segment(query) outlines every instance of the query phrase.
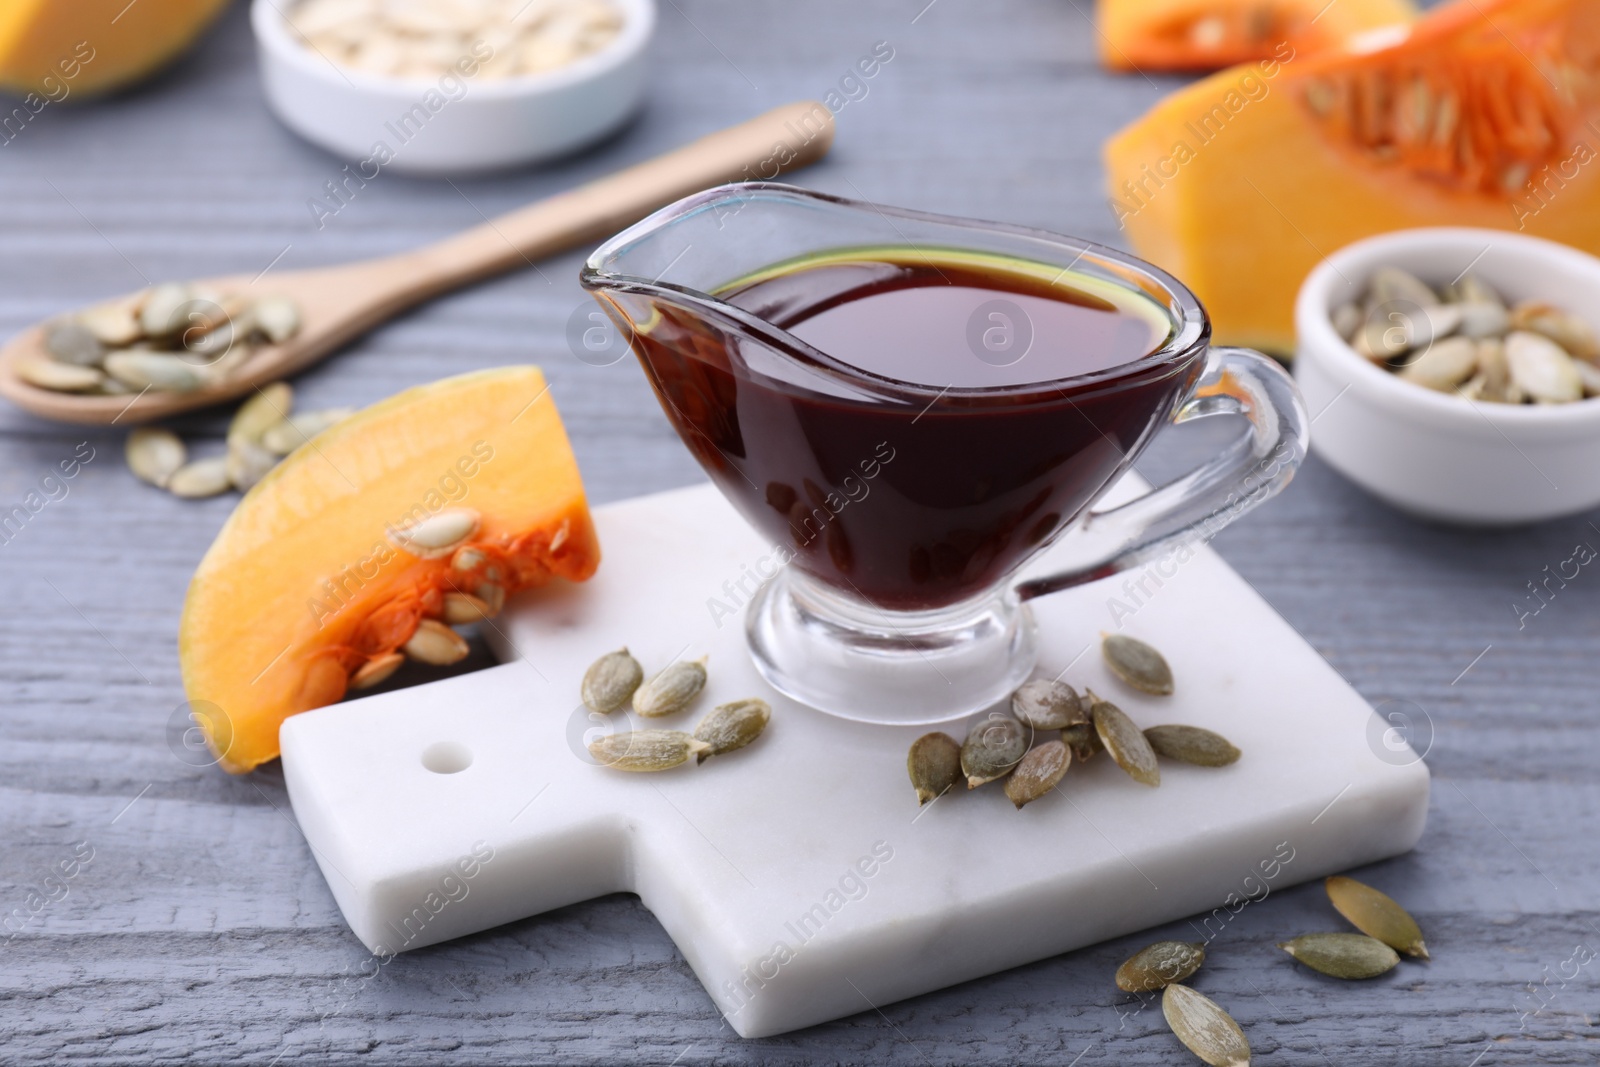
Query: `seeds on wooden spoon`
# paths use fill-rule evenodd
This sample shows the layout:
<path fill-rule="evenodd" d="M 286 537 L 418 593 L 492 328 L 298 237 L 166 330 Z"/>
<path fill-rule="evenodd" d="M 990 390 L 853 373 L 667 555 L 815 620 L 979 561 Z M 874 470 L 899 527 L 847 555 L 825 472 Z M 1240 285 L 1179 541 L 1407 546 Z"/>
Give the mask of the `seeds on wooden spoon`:
<path fill-rule="evenodd" d="M 972 727 L 961 749 L 961 765 L 970 789 L 999 779 L 1011 773 L 1027 752 L 1033 732 L 1015 717 L 996 712 L 981 720 Z"/>
<path fill-rule="evenodd" d="M 178 356 L 166 353 L 139 351 L 120 351 L 109 354 L 104 361 L 105 370 L 119 382 L 135 390 L 153 389 L 176 392 L 189 392 L 200 388 L 205 382 L 200 369 Z"/>
<path fill-rule="evenodd" d="M 1099 699 L 1091 693 L 1093 722 L 1100 741 L 1120 767 L 1136 781 L 1153 787 L 1160 785 L 1160 773 L 1155 754 L 1148 740 L 1128 716 L 1114 705 Z"/>
<path fill-rule="evenodd" d="M 1041 679 L 1028 682 L 1016 690 L 1011 699 L 1011 711 L 1018 719 L 1037 730 L 1061 730 L 1075 723 L 1088 722 L 1087 711 L 1080 696 L 1071 686 L 1059 681 Z"/>
<path fill-rule="evenodd" d="M 1122 964 L 1116 972 L 1115 981 L 1119 988 L 1128 992 L 1148 992 L 1185 980 L 1198 970 L 1205 958 L 1205 944 L 1201 942 L 1160 941 L 1141 950 Z"/>
<path fill-rule="evenodd" d="M 1324 882 L 1327 893 L 1336 910 L 1361 932 L 1400 952 L 1425 960 L 1430 958 L 1419 927 L 1414 919 L 1394 900 L 1377 889 L 1345 876 L 1331 876 Z"/>
<path fill-rule="evenodd" d="M 1211 731 L 1187 725 L 1162 725 L 1145 729 L 1144 734 L 1151 747 L 1158 756 L 1200 766 L 1219 767 L 1232 764 L 1240 758 L 1241 752 L 1225 738 Z"/>
<path fill-rule="evenodd" d="M 82 392 L 95 389 L 105 380 L 104 375 L 97 369 L 46 359 L 30 358 L 19 362 L 16 366 L 16 372 L 22 380 L 39 388 L 62 392 Z"/>
<path fill-rule="evenodd" d="M 962 780 L 961 747 L 953 738 L 943 732 L 934 732 L 921 736 L 912 744 L 907 757 L 908 773 L 921 806 L 933 801 Z"/>
<path fill-rule="evenodd" d="M 125 457 L 129 467 L 139 480 L 164 489 L 171 478 L 186 462 L 186 449 L 182 441 L 168 430 L 149 427 L 141 427 L 131 432 L 125 445 Z"/>
<path fill-rule="evenodd" d="M 580 692 L 583 703 L 593 711 L 603 714 L 610 714 L 626 706 L 644 679 L 642 667 L 625 647 L 601 657 L 588 668 L 581 683 Z"/>
<path fill-rule="evenodd" d="M 680 661 L 671 665 L 634 691 L 632 699 L 633 711 L 643 717 L 662 717 L 678 713 L 690 706 L 703 689 L 707 676 L 705 665 L 706 656 L 694 661 Z"/>
<path fill-rule="evenodd" d="M 1071 752 L 1063 742 L 1056 740 L 1047 742 L 1034 748 L 1025 755 L 1005 782 L 1005 794 L 1019 810 L 1027 804 L 1044 796 L 1059 783 L 1070 767 L 1072 760 Z"/>
<path fill-rule="evenodd" d="M 1303 935 L 1277 945 L 1300 962 L 1322 974 L 1346 980 L 1360 980 L 1383 975 L 1398 964 L 1399 957 L 1395 950 L 1378 939 L 1362 934 L 1335 932 Z"/>
<path fill-rule="evenodd" d="M 1145 642 L 1120 634 L 1113 634 L 1103 637 L 1102 652 L 1108 666 L 1121 680 L 1139 690 L 1154 695 L 1169 695 L 1175 690 L 1172 671 L 1161 653 Z"/>
<path fill-rule="evenodd" d="M 722 755 L 749 745 L 761 735 L 770 720 L 771 708 L 766 701 L 756 698 L 749 698 L 720 705 L 704 718 L 696 728 L 693 737 L 709 747 L 697 752 L 697 762 L 702 763 L 712 756 Z"/>
<path fill-rule="evenodd" d="M 1187 1048 L 1211 1067 L 1248 1067 L 1250 1060 L 1250 1046 L 1242 1030 L 1227 1012 L 1210 999 L 1182 984 L 1173 983 L 1166 985 L 1162 1000 L 1163 1015 L 1172 1031 Z"/>
<path fill-rule="evenodd" d="M 709 745 L 682 731 L 645 730 L 605 735 L 589 743 L 588 750 L 600 763 L 618 770 L 633 772 L 654 772 L 670 769 L 686 763 L 689 758 L 709 749 Z"/>

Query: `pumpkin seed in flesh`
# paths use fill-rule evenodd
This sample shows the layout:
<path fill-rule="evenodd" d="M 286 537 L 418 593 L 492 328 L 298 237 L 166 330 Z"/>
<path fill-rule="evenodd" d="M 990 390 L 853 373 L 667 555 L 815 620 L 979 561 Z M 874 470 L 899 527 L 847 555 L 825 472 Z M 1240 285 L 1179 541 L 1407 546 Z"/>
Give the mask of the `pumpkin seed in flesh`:
<path fill-rule="evenodd" d="M 1322 974 L 1346 980 L 1362 980 L 1385 974 L 1399 963 L 1399 957 L 1395 950 L 1381 941 L 1368 935 L 1337 932 L 1303 935 L 1277 945 L 1299 962 Z"/>
<path fill-rule="evenodd" d="M 1162 1000 L 1163 1015 L 1172 1031 L 1187 1048 L 1211 1067 L 1248 1067 L 1250 1060 L 1250 1046 L 1242 1030 L 1229 1014 L 1212 1000 L 1182 984 L 1173 983 L 1166 985 Z"/>
<path fill-rule="evenodd" d="M 125 458 L 130 469 L 140 480 L 160 488 L 165 488 L 173 474 L 185 465 L 187 453 L 183 442 L 169 430 L 141 426 L 130 433 L 125 446 Z"/>
<path fill-rule="evenodd" d="M 707 676 L 705 667 L 706 657 L 693 661 L 680 661 L 673 664 L 634 691 L 632 699 L 633 710 L 643 717 L 662 717 L 678 713 L 688 708 L 703 689 Z"/>
<path fill-rule="evenodd" d="M 215 456 L 191 462 L 172 472 L 165 485 L 167 490 L 177 496 L 187 498 L 204 498 L 218 495 L 228 490 L 231 485 L 225 456 Z"/>
<path fill-rule="evenodd" d="M 46 348 L 54 359 L 64 363 L 81 366 L 92 366 L 100 361 L 105 353 L 105 346 L 84 326 L 76 322 L 68 321 L 54 324 L 47 329 L 45 338 Z"/>
<path fill-rule="evenodd" d="M 1144 735 L 1157 756 L 1199 766 L 1220 767 L 1232 764 L 1240 758 L 1241 752 L 1225 738 L 1211 731 L 1187 725 L 1162 725 L 1145 729 Z"/>
<path fill-rule="evenodd" d="M 465 508 L 454 508 L 440 511 L 408 526 L 388 530 L 388 540 L 403 551 L 422 559 L 440 558 L 453 552 L 478 531 L 482 518 L 476 510 Z"/>
<path fill-rule="evenodd" d="M 766 701 L 756 698 L 749 698 L 717 706 L 697 726 L 692 737 L 709 747 L 697 753 L 697 763 L 703 763 L 708 758 L 728 753 L 747 746 L 760 736 L 770 721 L 771 707 Z"/>
<path fill-rule="evenodd" d="M 1127 992 L 1149 992 L 1186 979 L 1197 971 L 1205 960 L 1205 944 L 1201 942 L 1160 941 L 1142 949 L 1119 967 L 1115 976 L 1116 986 Z"/>
<path fill-rule="evenodd" d="M 1011 773 L 1027 752 L 1031 741 L 1032 731 L 1019 720 L 1003 713 L 995 712 L 973 725 L 961 749 L 961 768 L 967 779 L 969 789 L 1000 779 Z"/>
<path fill-rule="evenodd" d="M 419 623 L 411 638 L 402 646 L 402 650 L 408 658 L 430 665 L 445 666 L 459 662 L 469 654 L 470 648 L 466 640 L 445 624 L 436 620 L 424 618 Z"/>
<path fill-rule="evenodd" d="M 618 770 L 633 772 L 655 772 L 678 767 L 711 746 L 682 731 L 645 730 L 605 735 L 588 744 L 588 750 L 598 762 Z"/>
<path fill-rule="evenodd" d="M 1060 730 L 1074 724 L 1088 722 L 1088 715 L 1081 698 L 1074 688 L 1060 681 L 1040 679 L 1026 683 L 1016 690 L 1011 699 L 1011 713 L 1025 724 L 1037 730 Z"/>
<path fill-rule="evenodd" d="M 1093 722 L 1100 741 L 1118 765 L 1136 781 L 1154 787 L 1160 785 L 1160 773 L 1155 754 L 1145 736 L 1127 715 L 1114 705 L 1098 699 L 1092 706 Z"/>
<path fill-rule="evenodd" d="M 474 590 L 474 595 L 488 605 L 492 615 L 497 615 L 504 609 L 506 594 L 504 587 L 492 581 L 486 581 L 478 584 Z"/>
<path fill-rule="evenodd" d="M 445 623 L 452 626 L 476 623 L 491 618 L 495 613 L 486 602 L 475 596 L 457 591 L 444 593 L 442 605 L 442 618 Z"/>
<path fill-rule="evenodd" d="M 600 714 L 610 714 L 625 707 L 643 680 L 643 669 L 625 647 L 601 657 L 588 668 L 581 683 L 581 698 L 585 706 Z"/>
<path fill-rule="evenodd" d="M 1377 889 L 1345 876 L 1331 876 L 1324 882 L 1327 893 L 1336 910 L 1361 932 L 1404 954 L 1425 960 L 1430 958 L 1418 924 L 1397 902 Z"/>
<path fill-rule="evenodd" d="M 1170 667 L 1160 652 L 1146 643 L 1122 634 L 1112 634 L 1103 637 L 1102 652 L 1107 665 L 1118 678 L 1140 691 L 1154 695 L 1170 695 L 1174 690 L 1173 676 Z"/>
<path fill-rule="evenodd" d="M 95 389 L 105 380 L 103 374 L 94 368 L 74 365 L 46 359 L 26 359 L 16 364 L 16 372 L 21 379 L 31 385 L 44 389 L 61 392 L 81 392 Z"/>
<path fill-rule="evenodd" d="M 1101 742 L 1092 722 L 1070 726 L 1061 731 L 1061 739 L 1073 752 L 1074 758 L 1081 762 L 1087 762 L 1105 749 Z"/>
<path fill-rule="evenodd" d="M 354 411 L 348 407 L 307 412 L 292 416 L 272 426 L 263 433 L 261 439 L 264 446 L 280 455 L 286 455 L 316 436 L 349 416 Z"/>
<path fill-rule="evenodd" d="M 933 801 L 958 784 L 962 780 L 961 747 L 951 736 L 941 732 L 934 732 L 919 737 L 912 745 L 907 756 L 907 770 L 921 806 Z"/>
<path fill-rule="evenodd" d="M 377 685 L 391 677 L 405 661 L 405 655 L 395 652 L 370 659 L 352 674 L 348 684 L 350 689 L 363 690 Z"/>
<path fill-rule="evenodd" d="M 1045 742 L 1027 752 L 1005 782 L 1005 794 L 1019 810 L 1027 804 L 1044 796 L 1058 784 L 1071 766 L 1072 756 L 1067 746 L 1060 740 Z"/>

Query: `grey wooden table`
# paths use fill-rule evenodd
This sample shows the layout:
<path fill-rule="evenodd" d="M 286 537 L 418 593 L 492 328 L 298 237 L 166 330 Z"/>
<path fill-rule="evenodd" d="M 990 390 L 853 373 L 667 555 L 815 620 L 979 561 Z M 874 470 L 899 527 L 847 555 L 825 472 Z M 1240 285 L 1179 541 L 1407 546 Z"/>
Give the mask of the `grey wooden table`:
<path fill-rule="evenodd" d="M 1152 1008 L 1113 989 L 1110 970 L 1145 937 L 1122 939 L 780 1038 L 745 1042 L 733 1035 L 655 920 L 631 896 L 602 899 L 395 959 L 372 981 L 360 979 L 367 954 L 346 928 L 294 823 L 277 767 L 238 779 L 175 758 L 166 731 L 182 699 L 174 641 L 185 583 L 233 502 L 181 503 L 135 482 L 122 465 L 120 435 L 69 429 L 0 409 L 0 506 L 8 510 L 77 449 L 94 457 L 0 552 L 0 798 L 0 912 L 21 915 L 0 938 L 0 1061 L 419 1062 L 1190 1063 Z M 178 68 L 135 93 L 89 106 L 50 106 L 0 151 L 0 331 L 153 280 L 338 262 L 405 249 L 789 99 L 826 94 L 880 40 L 895 57 L 843 111 L 834 156 L 799 180 L 844 195 L 1046 227 L 1118 243 L 1101 191 L 1098 144 L 1178 81 L 1110 76 L 1096 68 L 1085 0 L 816 1 L 802 5 L 666 0 L 648 109 L 627 132 L 599 150 L 549 169 L 447 183 L 383 175 L 319 230 L 307 205 L 341 164 L 282 130 L 263 108 L 244 11 L 236 8 Z M 1597 783 L 1600 579 L 1584 573 L 1522 627 L 1511 605 L 1581 542 L 1600 545 L 1593 515 L 1502 533 L 1421 526 L 1378 505 L 1312 458 L 1284 497 L 1222 534 L 1216 547 L 1368 699 L 1411 714 L 1436 779 L 1429 828 L 1416 852 L 1363 872 L 1416 910 L 1436 959 L 1365 984 L 1338 984 L 1287 964 L 1272 942 L 1331 922 L 1320 887 L 1283 890 L 1241 912 L 1214 946 L 1201 988 L 1232 1008 L 1265 1063 L 1408 1064 L 1596 1063 L 1600 1054 L 1595 1015 L 1600 793 Z M 417 310 L 299 380 L 306 405 L 367 404 L 406 386 L 480 366 L 537 360 L 547 369 L 596 503 L 699 480 L 634 366 L 589 367 L 566 351 L 563 327 L 581 295 L 575 253 Z M 74 849 L 93 858 L 59 891 L 30 895 Z M 1182 466 L 1180 441 L 1143 464 L 1158 477 Z M 221 415 L 184 421 L 183 432 L 216 438 Z"/>

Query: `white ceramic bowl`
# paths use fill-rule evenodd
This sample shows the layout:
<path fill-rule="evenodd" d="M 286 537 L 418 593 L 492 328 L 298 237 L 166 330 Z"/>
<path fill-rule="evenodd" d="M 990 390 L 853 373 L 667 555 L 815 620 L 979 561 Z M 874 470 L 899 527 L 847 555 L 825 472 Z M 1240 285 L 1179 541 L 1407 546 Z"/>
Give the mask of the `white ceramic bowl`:
<path fill-rule="evenodd" d="M 281 122 L 312 142 L 359 165 L 356 172 L 368 181 L 379 170 L 426 174 L 466 173 L 530 163 L 570 153 L 620 126 L 637 109 L 644 88 L 646 49 L 656 25 L 656 0 L 612 0 L 624 14 L 621 31 L 605 47 L 568 65 L 541 74 L 491 80 L 462 76 L 441 85 L 440 79 L 393 78 L 340 67 L 304 46 L 284 22 L 282 0 L 254 0 L 251 13 L 267 101 Z"/>
<path fill-rule="evenodd" d="M 1501 292 L 1510 304 L 1530 297 L 1551 302 L 1600 328 L 1600 259 L 1556 243 L 1504 231 L 1463 228 L 1421 228 L 1371 237 L 1336 251 L 1314 269 L 1299 292 L 1295 311 L 1298 342 L 1293 372 L 1312 417 L 1312 451 L 1345 476 L 1399 509 L 1430 520 L 1476 525 L 1524 524 L 1584 511 L 1600 504 L 1600 397 L 1562 405 L 1515 406 L 1471 401 L 1416 386 L 1363 359 L 1338 336 L 1330 321 L 1329 310 L 1355 297 L 1378 266 L 1397 265 L 1438 288 L 1470 269 Z"/>

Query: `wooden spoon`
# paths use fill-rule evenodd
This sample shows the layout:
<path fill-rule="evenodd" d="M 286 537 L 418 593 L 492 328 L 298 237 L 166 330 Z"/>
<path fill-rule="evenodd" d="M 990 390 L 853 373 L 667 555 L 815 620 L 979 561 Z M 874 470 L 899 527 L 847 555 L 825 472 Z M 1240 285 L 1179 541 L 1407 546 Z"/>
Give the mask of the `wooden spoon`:
<path fill-rule="evenodd" d="M 41 389 L 19 378 L 16 368 L 24 360 L 48 359 L 43 322 L 21 332 L 0 351 L 0 394 L 27 410 L 50 419 L 86 424 L 139 423 L 232 399 L 301 370 L 406 309 L 445 292 L 618 231 L 656 209 L 693 192 L 728 181 L 770 177 L 811 164 L 827 154 L 834 132 L 831 112 L 819 102 L 803 101 L 786 105 L 648 161 L 520 209 L 442 241 L 399 255 L 333 267 L 274 274 L 261 285 L 246 274 L 195 281 L 196 288 L 254 298 L 280 294 L 298 303 L 301 329 L 285 343 L 261 346 L 221 382 L 191 392 L 146 391 L 135 397 L 74 394 Z"/>

